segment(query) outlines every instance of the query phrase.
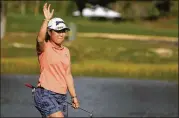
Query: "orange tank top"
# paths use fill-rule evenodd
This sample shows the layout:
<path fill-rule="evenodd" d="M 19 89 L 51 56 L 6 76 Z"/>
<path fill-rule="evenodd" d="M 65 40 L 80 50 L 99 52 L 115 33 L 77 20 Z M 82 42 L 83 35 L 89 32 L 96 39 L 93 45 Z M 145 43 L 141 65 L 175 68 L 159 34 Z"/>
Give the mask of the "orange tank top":
<path fill-rule="evenodd" d="M 62 48 L 58 47 L 49 41 L 48 40 L 45 44 L 44 51 L 42 52 L 38 52 L 38 46 L 37 49 L 38 59 L 40 66 L 40 73 L 39 82 L 37 86 L 40 86 L 48 90 L 50 90 L 57 93 L 66 94 L 67 92 L 66 75 L 67 72 L 66 71 L 70 64 L 70 54 L 68 48 L 63 46 Z"/>

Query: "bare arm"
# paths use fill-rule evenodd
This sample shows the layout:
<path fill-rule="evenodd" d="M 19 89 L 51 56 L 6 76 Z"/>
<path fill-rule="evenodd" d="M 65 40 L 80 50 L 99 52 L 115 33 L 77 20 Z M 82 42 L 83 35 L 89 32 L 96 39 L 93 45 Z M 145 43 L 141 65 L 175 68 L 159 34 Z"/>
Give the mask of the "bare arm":
<path fill-rule="evenodd" d="M 41 27 L 37 37 L 37 47 L 40 52 L 43 52 L 44 50 L 44 44 L 47 30 L 47 26 L 48 22 L 47 20 L 44 20 Z"/>
<path fill-rule="evenodd" d="M 69 92 L 71 96 L 72 97 L 76 97 L 75 86 L 74 88 L 74 83 L 72 75 L 70 71 L 71 71 L 70 67 L 69 66 L 67 77 L 66 76 L 67 80 L 67 84 Z"/>
<path fill-rule="evenodd" d="M 50 14 L 50 5 L 51 7 L 50 3 L 47 9 L 47 3 L 45 3 L 43 9 L 44 14 L 45 18 L 45 20 L 43 22 L 37 37 L 37 45 L 41 52 L 42 51 L 44 50 L 44 43 L 46 36 L 47 29 L 48 23 L 48 22 L 51 18 L 53 16 L 54 8 Z"/>
<path fill-rule="evenodd" d="M 72 104 L 74 108 L 79 108 L 79 104 L 75 90 L 74 82 L 71 72 L 71 64 L 70 64 L 67 70 L 67 74 L 66 79 L 68 89 L 70 94 L 72 98 Z M 70 54 L 69 55 L 70 57 Z"/>

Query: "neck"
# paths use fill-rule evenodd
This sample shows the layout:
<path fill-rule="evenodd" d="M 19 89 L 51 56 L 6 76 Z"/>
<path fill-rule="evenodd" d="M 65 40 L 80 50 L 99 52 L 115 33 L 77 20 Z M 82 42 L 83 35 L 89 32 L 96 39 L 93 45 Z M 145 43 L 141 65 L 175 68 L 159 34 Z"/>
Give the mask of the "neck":
<path fill-rule="evenodd" d="M 51 40 L 49 41 L 53 44 L 52 45 L 58 48 L 63 48 L 61 43 L 59 44 L 55 43 L 55 42 Z"/>

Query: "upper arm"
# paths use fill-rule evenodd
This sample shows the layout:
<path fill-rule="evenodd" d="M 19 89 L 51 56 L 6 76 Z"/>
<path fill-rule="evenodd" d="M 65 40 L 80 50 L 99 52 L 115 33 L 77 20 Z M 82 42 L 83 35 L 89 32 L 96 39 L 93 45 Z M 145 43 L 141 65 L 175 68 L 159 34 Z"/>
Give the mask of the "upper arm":
<path fill-rule="evenodd" d="M 43 42 L 39 42 L 37 37 L 36 42 L 36 49 L 38 54 L 40 54 L 44 51 L 45 47 L 45 39 Z"/>

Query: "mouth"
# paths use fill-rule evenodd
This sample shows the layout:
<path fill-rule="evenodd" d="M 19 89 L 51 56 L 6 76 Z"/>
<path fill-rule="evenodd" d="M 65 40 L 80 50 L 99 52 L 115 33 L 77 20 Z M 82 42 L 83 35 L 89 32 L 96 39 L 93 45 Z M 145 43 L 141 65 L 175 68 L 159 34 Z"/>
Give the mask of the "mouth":
<path fill-rule="evenodd" d="M 58 39 L 63 39 L 63 37 L 58 37 Z"/>
<path fill-rule="evenodd" d="M 57 38 L 58 41 L 63 39 L 61 38 Z"/>

